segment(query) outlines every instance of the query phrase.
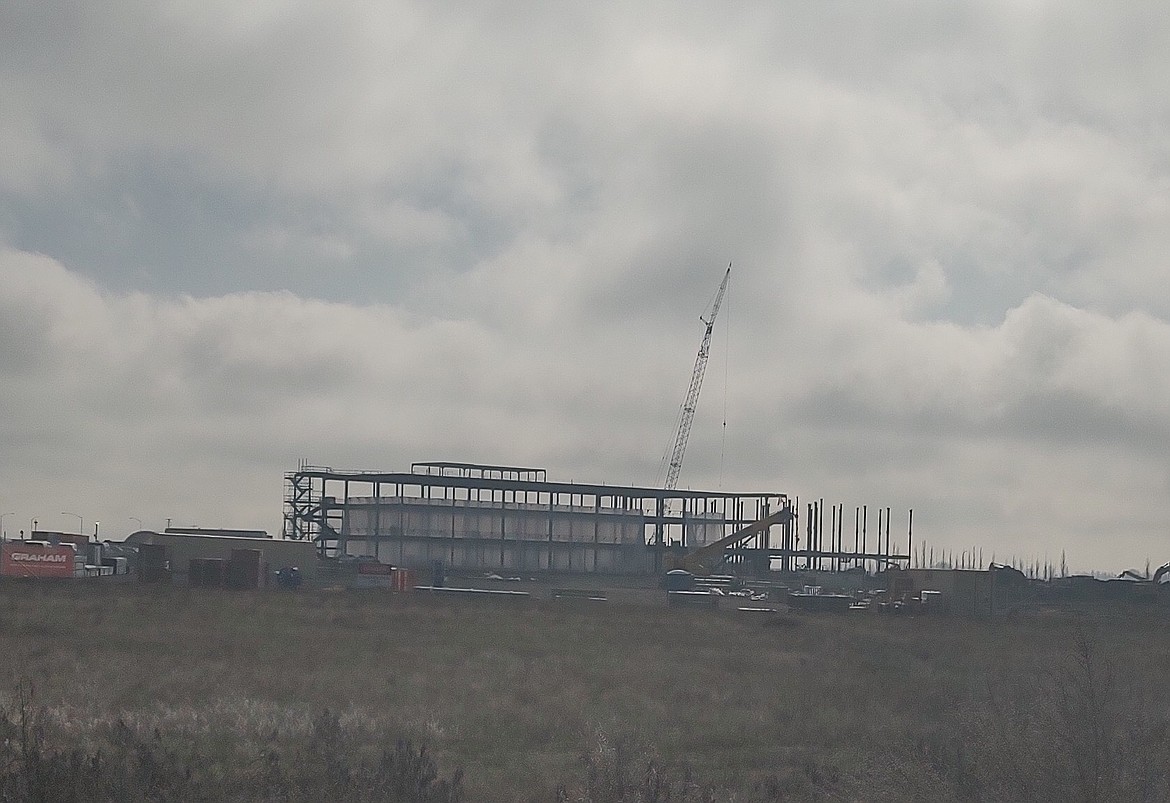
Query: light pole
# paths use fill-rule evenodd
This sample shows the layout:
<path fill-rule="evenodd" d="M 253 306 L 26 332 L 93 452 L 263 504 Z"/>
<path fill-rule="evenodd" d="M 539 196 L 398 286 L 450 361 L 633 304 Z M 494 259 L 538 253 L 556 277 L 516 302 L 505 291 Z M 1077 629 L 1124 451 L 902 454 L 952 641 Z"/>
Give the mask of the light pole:
<path fill-rule="evenodd" d="M 78 514 L 74 513 L 66 512 L 62 512 L 61 515 L 67 515 L 76 517 L 79 520 L 78 531 L 79 534 L 84 532 L 84 521 L 82 516 Z"/>
<path fill-rule="evenodd" d="M 3 520 L 6 516 L 11 515 L 16 515 L 10 512 L 0 514 L 0 540 L 6 540 L 6 532 L 3 528 Z"/>

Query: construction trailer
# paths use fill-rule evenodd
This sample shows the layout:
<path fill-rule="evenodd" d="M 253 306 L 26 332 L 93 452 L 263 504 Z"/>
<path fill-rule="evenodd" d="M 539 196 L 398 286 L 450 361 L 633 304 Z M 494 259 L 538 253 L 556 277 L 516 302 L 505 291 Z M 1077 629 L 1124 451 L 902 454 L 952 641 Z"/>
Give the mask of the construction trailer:
<path fill-rule="evenodd" d="M 549 481 L 545 469 L 452 462 L 418 462 L 406 472 L 351 471 L 304 465 L 286 476 L 285 539 L 314 543 L 323 557 L 368 556 L 382 562 L 426 570 L 438 561 L 454 571 L 511 572 L 555 572 L 645 575 L 663 572 L 669 552 L 689 551 L 717 541 L 789 505 L 788 495 L 777 492 L 760 493 L 687 490 Z M 766 569 L 772 552 L 794 546 L 795 529 L 790 522 L 763 530 L 739 547 L 731 562 Z"/>
<path fill-rule="evenodd" d="M 3 554 L 0 564 L 0 575 L 14 577 L 92 578 L 124 576 L 129 573 L 129 560 L 119 545 L 90 539 L 83 534 L 35 530 L 30 539 L 7 541 L 2 544 Z"/>
<path fill-rule="evenodd" d="M 78 569 L 82 570 L 84 576 L 84 553 L 78 554 L 73 543 L 51 544 L 46 541 L 21 541 L 3 542 L 0 546 L 0 575 L 5 577 L 24 578 L 44 578 L 63 579 L 75 577 Z"/>

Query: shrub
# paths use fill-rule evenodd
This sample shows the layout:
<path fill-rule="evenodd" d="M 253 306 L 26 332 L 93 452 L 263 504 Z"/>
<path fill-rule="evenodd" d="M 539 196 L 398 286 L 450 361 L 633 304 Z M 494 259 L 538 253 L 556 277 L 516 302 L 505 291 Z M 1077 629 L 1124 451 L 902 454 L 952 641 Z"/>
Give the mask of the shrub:
<path fill-rule="evenodd" d="M 225 768 L 196 744 L 180 750 L 159 729 L 145 735 L 121 719 L 96 729 L 106 736 L 97 750 L 49 747 L 47 735 L 51 721 L 47 712 L 32 705 L 27 685 L 21 684 L 14 709 L 0 709 L 0 800 L 13 802 L 138 801 L 238 800 L 259 801 L 386 801 L 390 803 L 458 803 L 462 798 L 462 773 L 444 779 L 424 745 L 416 749 L 410 741 L 398 740 L 369 758 L 359 735 L 346 728 L 335 713 L 325 711 L 315 719 L 303 745 L 285 755 L 275 746 L 260 750 L 252 761 L 241 761 Z"/>
<path fill-rule="evenodd" d="M 1170 801 L 1170 734 L 1161 689 L 1141 686 L 1139 673 L 1126 671 L 1092 639 L 1078 634 L 1061 661 L 1051 666 L 1011 663 L 954 713 L 952 724 L 890 749 L 883 755 L 871 755 L 846 786 L 846 797 L 863 796 L 876 800 L 1036 801 L 1040 803 L 1087 803 L 1137 801 Z"/>
<path fill-rule="evenodd" d="M 1065 660 L 1054 667 L 1040 667 L 1028 672 L 1017 671 L 989 686 L 972 718 L 972 739 L 985 796 L 997 800 L 1022 799 L 1070 802 L 1170 800 L 1170 751 L 1165 714 L 1154 702 L 1159 696 L 1154 689 L 1143 688 L 1088 636 L 1077 636 Z"/>
<path fill-rule="evenodd" d="M 643 744 L 629 736 L 612 739 L 603 733 L 598 733 L 593 743 L 581 760 L 583 780 L 576 787 L 562 786 L 557 791 L 557 803 L 575 801 L 581 803 L 712 803 L 716 798 L 713 792 L 698 784 L 687 769 L 673 773 Z"/>

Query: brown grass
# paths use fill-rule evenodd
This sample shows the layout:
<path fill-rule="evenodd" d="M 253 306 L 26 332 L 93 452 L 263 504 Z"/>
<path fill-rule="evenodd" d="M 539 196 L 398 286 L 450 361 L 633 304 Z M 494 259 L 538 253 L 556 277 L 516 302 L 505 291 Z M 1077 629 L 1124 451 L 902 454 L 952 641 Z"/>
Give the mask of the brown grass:
<path fill-rule="evenodd" d="M 330 711 L 349 754 L 376 756 L 399 739 L 426 746 L 446 776 L 461 767 L 467 800 L 780 800 L 1014 800 L 1167 800 L 1167 694 L 1162 688 L 1170 663 L 1165 617 L 1159 608 L 981 622 L 949 619 L 809 616 L 782 627 L 732 613 L 532 601 L 444 600 L 380 592 L 230 593 L 198 590 L 8 584 L 0 586 L 0 673 L 14 680 L 6 702 L 11 712 L 19 677 L 30 682 L 49 748 L 102 750 L 119 720 L 135 734 L 159 734 L 227 779 L 266 747 L 290 761 Z"/>

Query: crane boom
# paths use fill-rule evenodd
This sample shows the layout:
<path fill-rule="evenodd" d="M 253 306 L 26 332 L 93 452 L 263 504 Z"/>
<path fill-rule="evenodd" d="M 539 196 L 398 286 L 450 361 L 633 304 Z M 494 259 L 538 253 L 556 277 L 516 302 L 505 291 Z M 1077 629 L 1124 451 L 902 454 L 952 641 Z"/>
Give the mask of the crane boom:
<path fill-rule="evenodd" d="M 731 269 L 730 263 L 712 305 L 709 318 L 699 317 L 707 326 L 697 355 L 689 389 L 681 413 L 668 468 L 667 476 L 664 488 L 672 491 L 676 486 L 693 420 L 709 354 L 709 350 L 713 329 L 729 280 Z"/>

